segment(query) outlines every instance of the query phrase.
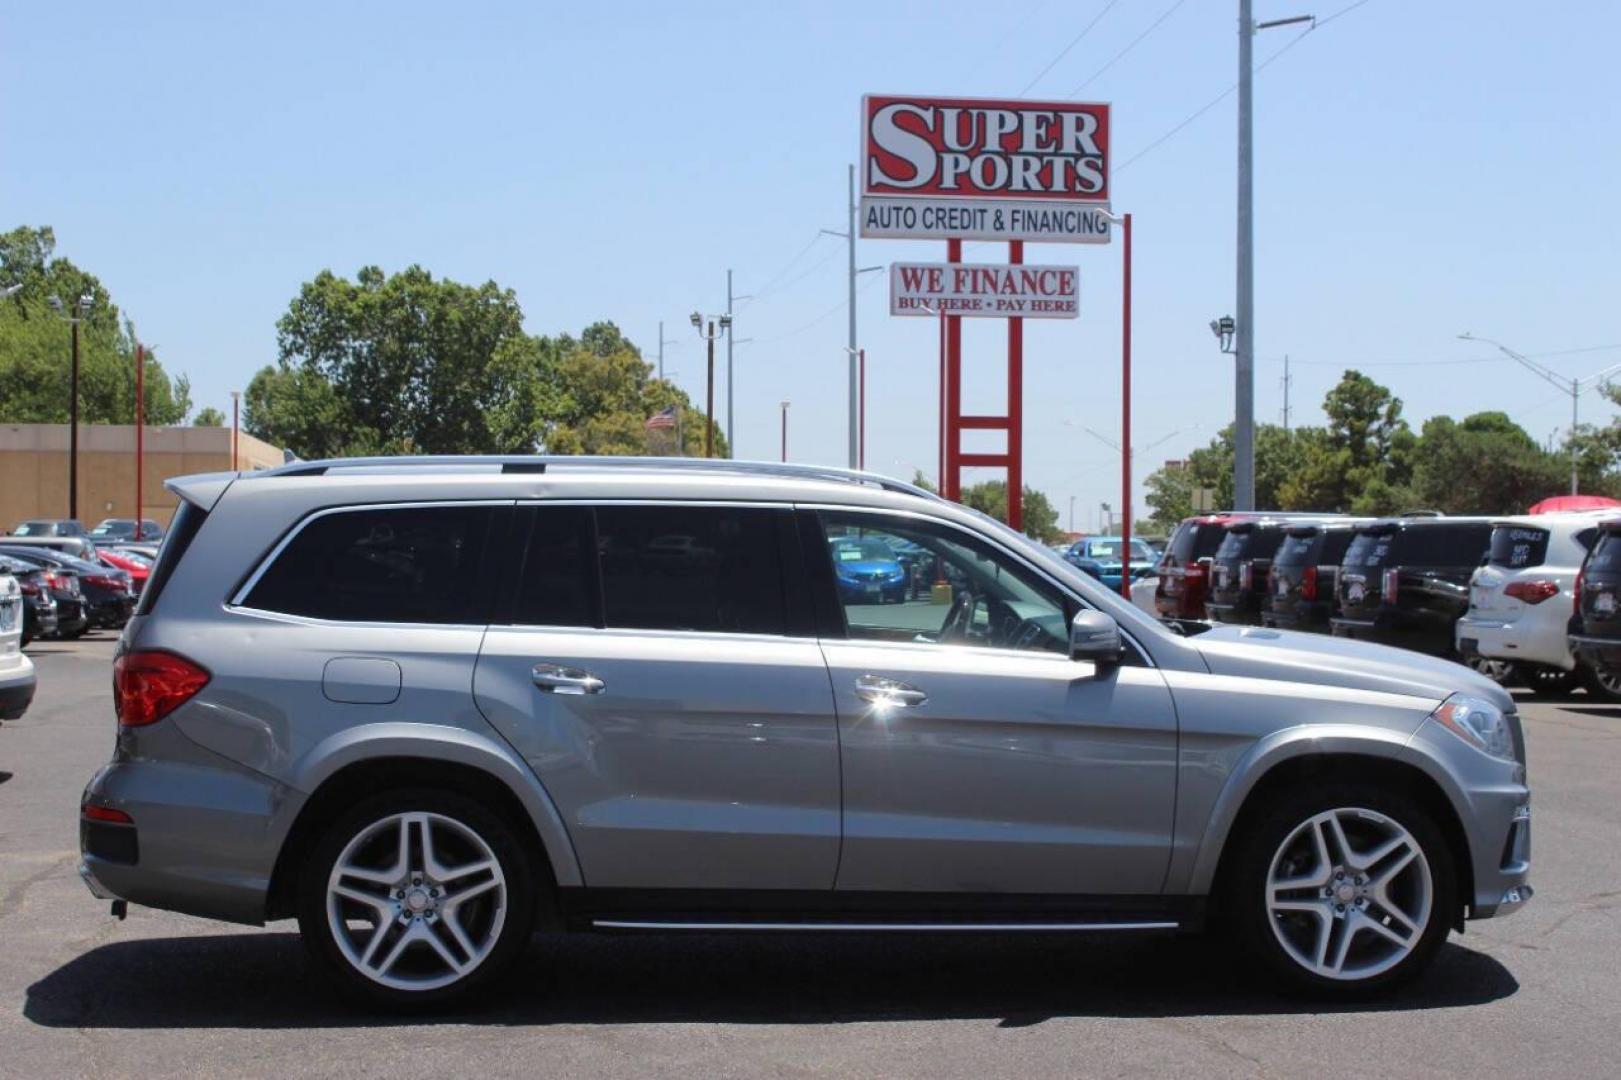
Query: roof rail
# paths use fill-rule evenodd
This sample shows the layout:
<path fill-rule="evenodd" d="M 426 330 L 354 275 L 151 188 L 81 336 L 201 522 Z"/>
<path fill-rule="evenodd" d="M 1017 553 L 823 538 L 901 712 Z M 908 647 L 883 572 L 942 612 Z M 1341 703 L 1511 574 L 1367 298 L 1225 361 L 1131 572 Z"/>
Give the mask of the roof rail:
<path fill-rule="evenodd" d="M 438 469 L 460 466 L 500 467 L 505 473 L 544 473 L 554 468 L 588 470 L 641 469 L 828 480 L 871 485 L 884 490 L 938 500 L 942 497 L 921 487 L 871 472 L 818 465 L 677 457 L 655 457 L 560 455 L 425 455 L 413 456 L 340 458 L 315 461 L 298 461 L 245 474 L 249 478 L 317 476 L 340 470 L 371 470 L 427 468 Z"/>

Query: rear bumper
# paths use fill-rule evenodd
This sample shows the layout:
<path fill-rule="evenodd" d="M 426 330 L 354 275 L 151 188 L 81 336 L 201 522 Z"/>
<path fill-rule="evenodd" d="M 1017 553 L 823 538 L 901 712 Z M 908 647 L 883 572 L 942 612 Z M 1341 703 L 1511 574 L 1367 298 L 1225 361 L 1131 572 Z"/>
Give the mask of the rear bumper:
<path fill-rule="evenodd" d="M 1241 602 L 1226 602 L 1206 601 L 1206 616 L 1210 621 L 1227 624 L 1260 625 L 1260 611 L 1252 605 Z"/>
<path fill-rule="evenodd" d="M 29 657 L 18 655 L 21 665 L 0 673 L 0 720 L 13 720 L 21 718 L 26 712 L 36 692 L 37 681 L 33 665 Z"/>
<path fill-rule="evenodd" d="M 246 771 L 151 761 L 118 761 L 100 769 L 85 790 L 84 800 L 125 812 L 135 824 L 104 826 L 81 822 L 80 874 L 95 895 L 188 914 L 248 924 L 262 924 L 285 813 L 299 801 L 292 790 Z M 113 844 L 107 830 L 123 830 Z"/>
<path fill-rule="evenodd" d="M 1325 633 L 1330 630 L 1330 616 L 1328 604 L 1310 602 L 1298 604 L 1292 609 L 1281 610 L 1265 609 L 1261 615 L 1262 625 L 1273 628 L 1308 632 Z"/>
<path fill-rule="evenodd" d="M 1575 666 L 1575 659 L 1568 643 L 1564 618 L 1553 619 L 1536 617 L 1533 612 L 1527 612 L 1513 622 L 1506 622 L 1477 615 L 1466 615 L 1459 619 L 1454 631 L 1454 640 L 1459 652 L 1466 653 L 1465 641 L 1473 641 L 1472 651 L 1486 658 L 1536 663 L 1569 671 Z"/>

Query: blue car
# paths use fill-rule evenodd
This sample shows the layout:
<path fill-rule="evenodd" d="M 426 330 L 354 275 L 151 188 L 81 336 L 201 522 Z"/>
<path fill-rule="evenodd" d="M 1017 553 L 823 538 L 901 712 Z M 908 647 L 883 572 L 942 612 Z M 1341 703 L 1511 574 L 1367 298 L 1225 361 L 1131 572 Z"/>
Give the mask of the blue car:
<path fill-rule="evenodd" d="M 897 555 L 886 543 L 873 538 L 837 537 L 829 540 L 840 600 L 845 604 L 901 602 L 907 598 L 908 574 Z"/>
<path fill-rule="evenodd" d="M 1083 537 L 1075 542 L 1064 555 L 1067 561 L 1098 578 L 1109 590 L 1120 591 L 1122 571 L 1122 538 L 1118 536 Z M 1153 570 L 1157 560 L 1153 549 L 1143 541 L 1134 538 L 1131 542 L 1130 575 L 1133 580 Z"/>

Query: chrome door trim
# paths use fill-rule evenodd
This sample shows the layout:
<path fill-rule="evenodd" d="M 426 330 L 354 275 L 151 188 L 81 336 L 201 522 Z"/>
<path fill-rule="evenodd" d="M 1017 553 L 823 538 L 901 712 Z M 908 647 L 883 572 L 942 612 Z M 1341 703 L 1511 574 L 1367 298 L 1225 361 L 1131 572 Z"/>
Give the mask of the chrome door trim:
<path fill-rule="evenodd" d="M 720 922 L 593 919 L 592 927 L 604 929 L 645 929 L 649 930 L 738 931 L 758 930 L 773 931 L 817 931 L 863 932 L 874 931 L 923 932 L 1066 932 L 1171 930 L 1180 929 L 1181 923 L 1173 921 L 1102 922 L 961 923 L 770 922 Z"/>

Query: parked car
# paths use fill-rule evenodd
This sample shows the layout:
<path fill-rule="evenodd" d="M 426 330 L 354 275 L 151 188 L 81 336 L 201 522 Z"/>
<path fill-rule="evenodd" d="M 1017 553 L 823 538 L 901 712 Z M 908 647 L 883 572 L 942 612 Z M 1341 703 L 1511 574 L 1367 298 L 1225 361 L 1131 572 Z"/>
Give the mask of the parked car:
<path fill-rule="evenodd" d="M 1205 620 L 1211 562 L 1226 534 L 1227 528 L 1234 523 L 1266 517 L 1282 521 L 1305 521 L 1323 517 L 1319 515 L 1228 511 L 1185 518 L 1173 532 L 1158 566 L 1159 581 L 1156 591 L 1156 606 L 1161 618 L 1173 620 Z"/>
<path fill-rule="evenodd" d="M 10 573 L 18 583 L 23 606 L 23 622 L 19 646 L 26 648 L 34 639 L 56 636 L 58 628 L 58 607 L 47 578 L 47 572 L 34 564 L 0 555 L 0 573 Z"/>
<path fill-rule="evenodd" d="M 17 577 L 4 567 L 0 567 L 0 721 L 18 719 L 25 714 L 35 694 L 36 677 L 32 660 L 22 652 L 22 637 L 25 619 L 23 595 Z"/>
<path fill-rule="evenodd" d="M 1348 547 L 1336 581 L 1338 613 L 1330 618 L 1332 634 L 1375 641 L 1442 657 L 1456 657 L 1454 626 L 1468 608 L 1470 577 L 1486 555 L 1491 541 L 1491 518 L 1426 516 L 1387 519 L 1361 527 Z"/>
<path fill-rule="evenodd" d="M 1065 557 L 1078 566 L 1097 577 L 1106 586 L 1118 592 L 1121 584 L 1123 567 L 1129 562 L 1124 558 L 1124 539 L 1119 536 L 1082 537 L 1071 545 Z M 1134 580 L 1149 573 L 1154 569 L 1156 558 L 1152 549 L 1140 539 L 1132 538 L 1129 564 L 1130 578 Z"/>
<path fill-rule="evenodd" d="M 1366 521 L 1358 518 L 1290 526 L 1272 559 L 1261 611 L 1261 622 L 1266 627 L 1322 633 L 1330 632 L 1330 617 L 1334 610 L 1339 566 L 1353 538 Z"/>
<path fill-rule="evenodd" d="M 97 897 L 249 923 L 296 917 L 316 966 L 350 994 L 390 1006 L 427 1007 L 482 989 L 528 951 L 531 929 L 709 931 L 850 927 L 877 932 L 1196 931 L 1213 912 L 1246 963 L 1335 998 L 1386 988 L 1418 974 L 1461 920 L 1510 913 L 1528 901 L 1530 812 L 1521 725 L 1509 694 L 1461 666 L 1358 642 L 1213 627 L 1195 636 L 1175 633 L 1016 531 L 910 485 L 816 466 L 575 458 L 337 460 L 170 481 L 182 505 L 114 664 L 115 756 L 89 780 L 80 805 L 82 878 Z M 914 542 L 947 566 L 951 603 L 867 606 L 837 584 L 832 536 Z M 655 590 L 640 551 L 666 534 L 698 537 L 690 558 L 661 558 Z"/>
<path fill-rule="evenodd" d="M 840 601 L 847 604 L 866 603 L 898 603 L 907 599 L 908 577 L 893 549 L 881 539 L 857 536 L 835 536 L 828 539 Z"/>
<path fill-rule="evenodd" d="M 48 607 L 55 611 L 55 626 L 53 630 L 41 629 L 41 638 L 72 639 L 82 636 L 90 627 L 88 608 L 83 597 L 77 573 L 48 562 L 46 557 L 57 553 L 36 549 L 17 549 L 0 546 L 0 556 L 8 557 L 12 561 L 30 566 L 37 575 L 38 587 L 50 597 Z"/>
<path fill-rule="evenodd" d="M 30 519 L 20 523 L 12 529 L 9 535 L 13 537 L 83 537 L 87 534 L 84 525 L 75 519 Z"/>
<path fill-rule="evenodd" d="M 108 546 L 97 549 L 97 561 L 106 566 L 124 571 L 130 576 L 132 591 L 137 597 L 146 585 L 154 560 L 131 549 L 123 547 Z"/>
<path fill-rule="evenodd" d="M 109 518 L 98 523 L 88 534 L 89 538 L 99 544 L 117 541 L 161 540 L 163 533 L 162 525 L 152 519 L 141 519 L 138 535 L 135 519 Z"/>
<path fill-rule="evenodd" d="M 1581 669 L 1593 672 L 1589 687 L 1596 695 L 1612 700 L 1621 699 L 1621 519 L 1607 519 L 1601 523 L 1592 548 L 1583 563 L 1575 584 L 1574 616 L 1570 621 L 1568 643 Z"/>
<path fill-rule="evenodd" d="M 17 537 L 0 537 L 0 542 L 12 547 L 54 551 L 72 556 L 79 559 L 94 561 L 97 549 L 96 545 L 86 537 L 64 536 L 39 536 Z"/>
<path fill-rule="evenodd" d="M 1486 563 L 1475 570 L 1470 581 L 1469 608 L 1455 628 L 1457 650 L 1466 657 L 1483 657 L 1513 664 L 1516 675 L 1530 690 L 1542 694 L 1564 693 L 1584 684 L 1596 695 L 1608 697 L 1610 692 L 1586 665 L 1579 665 L 1569 643 L 1569 621 L 1576 602 L 1576 581 L 1584 561 L 1598 536 L 1602 516 L 1591 513 L 1551 513 L 1502 519 L 1494 523 Z"/>
<path fill-rule="evenodd" d="M 1290 520 L 1257 518 L 1238 521 L 1229 525 L 1211 560 L 1206 615 L 1211 621 L 1259 626 L 1273 557 L 1290 526 Z"/>
<path fill-rule="evenodd" d="M 91 627 L 121 629 L 133 613 L 135 598 L 130 576 L 124 571 L 79 559 L 57 551 L 41 548 L 25 548 L 6 545 L 0 551 L 15 558 L 32 561 L 43 567 L 72 575 L 83 602 L 85 615 Z"/>

